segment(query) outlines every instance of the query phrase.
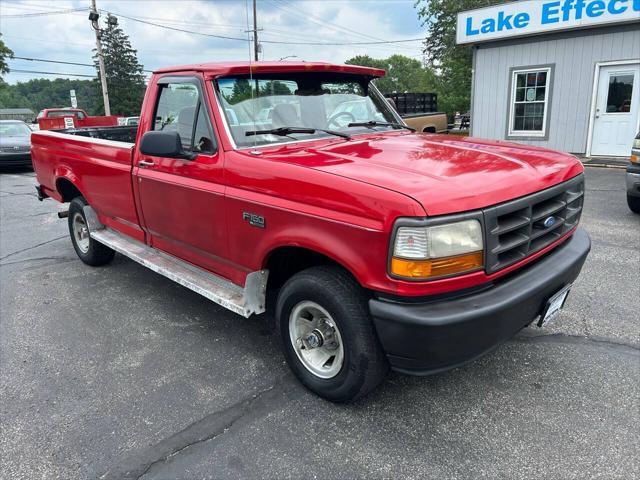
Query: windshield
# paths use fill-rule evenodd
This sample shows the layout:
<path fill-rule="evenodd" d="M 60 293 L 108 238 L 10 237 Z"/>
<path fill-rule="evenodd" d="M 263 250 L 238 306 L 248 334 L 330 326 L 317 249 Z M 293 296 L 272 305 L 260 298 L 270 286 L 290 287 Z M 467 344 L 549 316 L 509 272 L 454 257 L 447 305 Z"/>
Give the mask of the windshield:
<path fill-rule="evenodd" d="M 290 74 L 259 75 L 251 79 L 247 76 L 222 77 L 217 80 L 217 91 L 229 130 L 237 146 L 244 147 L 327 137 L 330 133 L 320 131 L 282 134 L 262 133 L 254 134 L 254 132 L 289 127 L 330 130 L 350 135 L 377 130 L 381 131 L 398 128 L 391 125 L 348 125 L 355 123 L 377 122 L 398 124 L 402 122 L 384 98 L 369 82 L 370 78 L 358 75 L 329 73 L 318 74 L 295 72 Z"/>
<path fill-rule="evenodd" d="M 25 124 L 15 122 L 17 123 L 0 123 L 0 137 L 30 137 L 31 129 Z"/>

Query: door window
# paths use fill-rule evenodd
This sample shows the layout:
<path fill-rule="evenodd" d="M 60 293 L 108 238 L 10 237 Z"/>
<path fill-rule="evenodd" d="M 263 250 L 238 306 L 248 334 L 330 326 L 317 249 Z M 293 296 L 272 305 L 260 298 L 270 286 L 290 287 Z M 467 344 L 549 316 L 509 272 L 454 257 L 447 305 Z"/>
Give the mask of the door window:
<path fill-rule="evenodd" d="M 633 91 L 634 75 L 632 72 L 627 72 L 623 73 L 615 73 L 610 75 L 607 95 L 606 112 L 609 113 L 628 113 L 631 109 L 631 100 Z"/>
<path fill-rule="evenodd" d="M 207 113 L 199 90 L 195 84 L 189 83 L 170 83 L 162 85 L 156 109 L 154 129 L 160 131 L 175 131 L 179 134 L 184 151 L 203 153 L 211 153 L 215 151 L 216 146 Z"/>

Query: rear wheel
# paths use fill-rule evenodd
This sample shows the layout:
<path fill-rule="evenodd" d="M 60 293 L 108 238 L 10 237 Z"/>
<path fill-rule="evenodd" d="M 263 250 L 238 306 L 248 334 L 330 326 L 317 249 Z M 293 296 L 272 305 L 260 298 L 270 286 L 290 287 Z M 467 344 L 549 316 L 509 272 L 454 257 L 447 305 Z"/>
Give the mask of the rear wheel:
<path fill-rule="evenodd" d="M 629 207 L 632 211 L 636 213 L 640 213 L 640 197 L 638 197 L 627 195 L 627 202 Z"/>
<path fill-rule="evenodd" d="M 114 259 L 115 252 L 111 249 L 91 238 L 87 222 L 84 211 L 84 207 L 88 205 L 86 201 L 83 197 L 79 196 L 74 198 L 70 203 L 69 209 L 68 224 L 72 243 L 77 254 L 82 261 L 87 264 L 93 266 L 101 266 L 109 263 Z"/>
<path fill-rule="evenodd" d="M 386 358 L 381 348 L 368 312 L 367 297 L 362 289 L 347 272 L 339 268 L 322 266 L 308 269 L 295 275 L 284 285 L 279 294 L 276 309 L 276 319 L 283 342 L 286 360 L 297 378 L 308 388 L 320 396 L 335 402 L 350 402 L 365 395 L 376 387 L 384 378 L 388 369 Z"/>

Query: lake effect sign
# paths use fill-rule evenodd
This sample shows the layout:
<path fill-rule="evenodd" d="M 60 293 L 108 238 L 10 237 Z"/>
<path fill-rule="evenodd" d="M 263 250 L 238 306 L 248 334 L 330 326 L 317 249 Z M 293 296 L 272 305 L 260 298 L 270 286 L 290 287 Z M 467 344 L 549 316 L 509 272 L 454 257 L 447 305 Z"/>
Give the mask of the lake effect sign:
<path fill-rule="evenodd" d="M 458 44 L 475 43 L 503 38 L 537 34 L 546 32 L 628 22 L 640 22 L 640 0 L 528 0 L 515 2 L 459 13 L 457 19 L 457 34 L 456 39 Z"/>

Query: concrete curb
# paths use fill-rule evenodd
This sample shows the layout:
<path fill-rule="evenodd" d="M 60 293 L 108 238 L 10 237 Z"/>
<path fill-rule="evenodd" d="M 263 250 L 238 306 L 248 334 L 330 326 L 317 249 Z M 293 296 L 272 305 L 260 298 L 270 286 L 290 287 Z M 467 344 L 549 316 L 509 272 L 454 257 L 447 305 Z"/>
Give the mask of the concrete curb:
<path fill-rule="evenodd" d="M 614 164 L 594 163 L 587 163 L 583 162 L 584 167 L 605 168 L 621 169 L 626 170 L 626 166 L 624 165 Z"/>
<path fill-rule="evenodd" d="M 615 168 L 626 169 L 627 165 L 629 162 L 629 157 L 587 157 L 578 155 L 577 158 L 582 162 L 584 166 L 590 166 L 598 168 Z"/>

